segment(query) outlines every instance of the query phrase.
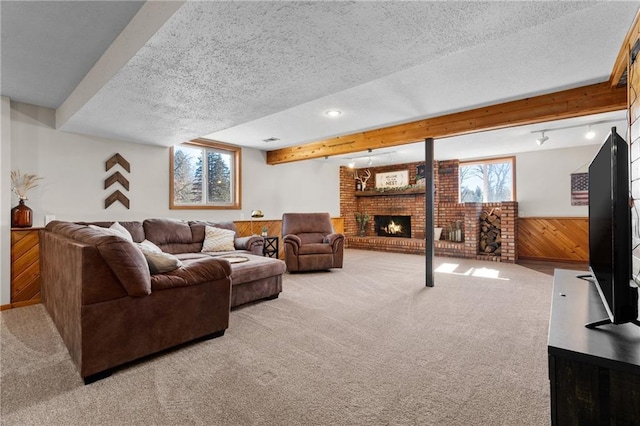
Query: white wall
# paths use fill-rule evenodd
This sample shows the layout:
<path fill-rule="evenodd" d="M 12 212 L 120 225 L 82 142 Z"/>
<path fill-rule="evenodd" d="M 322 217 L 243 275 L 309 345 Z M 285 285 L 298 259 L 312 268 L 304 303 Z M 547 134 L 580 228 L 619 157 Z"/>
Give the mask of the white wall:
<path fill-rule="evenodd" d="M 10 223 L 11 197 L 10 193 L 11 147 L 11 131 L 10 108 L 10 100 L 6 97 L 0 97 L 0 188 L 3 188 L 0 192 L 0 298 L 0 305 L 4 305 L 10 303 Z"/>
<path fill-rule="evenodd" d="M 169 148 L 137 144 L 121 141 L 62 132 L 54 128 L 55 110 L 11 101 L 10 121 L 10 143 L 5 143 L 4 125 L 2 140 L 2 174 L 3 200 L 7 191 L 9 170 L 19 169 L 24 173 L 33 173 L 44 178 L 37 187 L 29 191 L 27 204 L 34 211 L 34 226 L 44 226 L 45 215 L 54 215 L 59 220 L 140 220 L 151 217 L 169 217 L 183 219 L 224 220 L 250 220 L 250 210 L 261 209 L 265 215 L 264 220 L 280 219 L 284 212 L 326 212 L 339 217 L 339 166 L 328 162 L 308 161 L 274 166 L 266 165 L 266 153 L 254 149 L 242 148 L 242 210 L 169 210 Z M 0 247 L 3 269 L 0 304 L 9 304 L 9 288 L 8 269 L 10 253 Z M 117 183 L 105 191 L 103 180 L 117 169 L 130 180 L 130 191 L 125 191 Z M 117 188 L 130 198 L 130 211 L 118 202 L 105 209 L 103 200 Z M 116 166 L 107 173 L 104 162 L 117 152 L 130 162 L 131 174 Z M 8 226 L 4 232 L 5 212 L 8 222 L 10 206 L 2 205 L 3 242 L 9 238 Z M 9 203 L 12 207 L 19 201 L 12 195 Z M 10 164 L 4 164 L 9 155 L 11 159 Z"/>
<path fill-rule="evenodd" d="M 3 189 L 0 201 L 0 222 L 1 230 L 0 253 L 1 269 L 0 304 L 8 304 L 10 295 L 9 272 L 10 208 L 17 203 L 17 197 L 8 195 L 10 169 L 19 169 L 25 173 L 34 173 L 44 178 L 38 187 L 29 192 L 28 205 L 34 210 L 34 226 L 44 226 L 44 215 L 55 215 L 58 220 L 140 220 L 150 217 L 170 217 L 184 219 L 226 220 L 248 220 L 252 209 L 262 209 L 266 219 L 280 219 L 283 212 L 327 211 L 333 216 L 339 216 L 339 166 L 332 162 L 313 160 L 273 166 L 266 165 L 266 153 L 254 149 L 242 148 L 242 210 L 169 210 L 169 149 L 114 140 L 62 132 L 54 129 L 55 110 L 11 101 L 2 97 L 2 139 L 0 154 L 0 184 Z M 520 217 L 540 216 L 563 217 L 587 216 L 587 207 L 570 206 L 570 173 L 584 171 L 599 145 L 578 148 L 524 153 L 516 155 L 516 183 Z M 105 161 L 115 153 L 123 155 L 131 164 L 131 174 L 123 172 L 130 182 L 130 191 L 122 191 L 130 198 L 131 210 L 117 202 L 104 210 L 104 200 L 119 184 L 104 190 L 104 179 L 111 173 L 105 172 Z"/>
<path fill-rule="evenodd" d="M 12 107 L 12 137 L 11 168 L 40 175 L 44 178 L 38 187 L 30 191 L 28 204 L 34 211 L 34 226 L 44 226 L 44 215 L 55 215 L 58 220 L 139 220 L 150 217 L 169 217 L 185 219 L 248 220 L 251 209 L 261 209 L 265 215 L 264 219 L 279 219 L 284 211 L 327 211 L 333 216 L 339 216 L 339 167 L 335 165 L 312 161 L 274 166 L 266 165 L 266 153 L 254 149 L 242 148 L 242 210 L 169 210 L 169 148 L 137 144 L 114 140 L 62 132 L 53 128 L 54 110 L 13 102 Z M 105 190 L 103 180 L 115 170 L 119 170 L 130 180 L 130 191 L 125 191 L 117 184 Z M 117 166 L 106 173 L 104 162 L 115 153 L 119 153 L 131 163 L 131 173 L 127 173 Z M 105 210 L 103 200 L 117 188 L 130 198 L 130 211 L 117 201 Z M 17 203 L 15 196 L 11 201 Z"/>
<path fill-rule="evenodd" d="M 516 155 L 516 195 L 519 207 L 519 217 L 588 217 L 588 206 L 572 206 L 570 192 L 570 174 L 587 172 L 588 165 L 597 152 L 599 145 L 593 145 L 564 149 L 526 152 Z"/>

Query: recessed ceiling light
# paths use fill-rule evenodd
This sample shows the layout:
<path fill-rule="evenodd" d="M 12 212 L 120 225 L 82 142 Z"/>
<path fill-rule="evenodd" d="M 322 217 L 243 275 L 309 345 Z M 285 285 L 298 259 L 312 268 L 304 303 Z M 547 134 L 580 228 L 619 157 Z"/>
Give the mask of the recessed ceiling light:
<path fill-rule="evenodd" d="M 335 110 L 329 110 L 325 112 L 325 116 L 326 115 L 333 118 L 340 116 L 342 113 L 342 111 L 333 109 Z"/>

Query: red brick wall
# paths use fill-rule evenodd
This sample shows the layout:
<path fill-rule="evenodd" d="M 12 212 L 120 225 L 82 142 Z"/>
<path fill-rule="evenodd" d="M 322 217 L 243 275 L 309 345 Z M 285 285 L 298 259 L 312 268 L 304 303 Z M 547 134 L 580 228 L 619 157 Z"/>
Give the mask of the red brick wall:
<path fill-rule="evenodd" d="M 425 162 L 416 162 L 389 166 L 373 167 L 357 169 L 352 169 L 345 167 L 340 167 L 340 214 L 345 220 L 345 236 L 357 236 L 359 229 L 355 219 L 355 212 L 367 213 L 370 217 L 367 227 L 366 236 L 375 236 L 374 215 L 404 215 L 412 217 L 411 228 L 411 238 L 420 239 L 425 239 L 425 194 L 388 195 L 369 197 L 355 197 L 355 191 L 356 181 L 354 177 L 356 171 L 361 178 L 366 170 L 371 170 L 371 177 L 367 182 L 367 188 L 375 188 L 375 174 L 380 173 L 409 170 L 409 184 L 415 186 L 417 167 Z M 437 182 L 437 173 L 434 178 Z"/>
<path fill-rule="evenodd" d="M 404 170 L 409 170 L 409 184 L 415 184 L 417 166 L 425 163 L 417 162 L 388 166 L 374 167 L 358 169 L 340 168 L 340 213 L 344 220 L 346 247 L 419 254 L 424 253 L 425 241 L 425 197 L 423 193 L 398 195 L 356 196 L 355 171 L 362 177 L 368 168 L 371 172 L 371 177 L 367 182 L 367 188 L 375 188 L 375 174 Z M 517 258 L 516 244 L 517 240 L 517 202 L 493 203 L 458 203 L 458 159 L 434 163 L 434 182 L 435 226 L 444 228 L 443 239 L 447 235 L 446 231 L 450 224 L 459 221 L 464 235 L 464 242 L 439 241 L 435 242 L 435 251 L 436 255 L 508 262 L 515 262 Z M 478 254 L 478 232 L 480 211 L 500 206 L 502 213 L 502 256 Z M 374 215 L 407 215 L 412 217 L 412 238 L 388 238 L 375 236 Z M 370 216 L 365 237 L 358 237 L 359 229 L 355 219 L 355 212 L 365 212 Z"/>
<path fill-rule="evenodd" d="M 358 229 L 354 214 L 357 210 L 357 199 L 355 196 L 355 187 L 354 170 L 347 167 L 340 167 L 340 215 L 344 220 L 344 234 L 347 236 L 357 235 Z"/>
<path fill-rule="evenodd" d="M 459 160 L 448 160 L 444 161 L 438 162 L 439 167 L 437 172 L 438 178 L 438 184 L 436 187 L 436 195 L 435 203 L 458 203 L 459 199 L 458 193 L 459 181 L 459 176 L 458 172 L 459 168 Z"/>

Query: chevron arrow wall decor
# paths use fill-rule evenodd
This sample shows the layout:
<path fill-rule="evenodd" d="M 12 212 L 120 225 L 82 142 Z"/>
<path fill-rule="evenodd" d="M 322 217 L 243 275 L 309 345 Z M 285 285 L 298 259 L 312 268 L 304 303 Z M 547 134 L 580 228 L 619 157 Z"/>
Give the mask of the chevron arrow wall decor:
<path fill-rule="evenodd" d="M 110 195 L 105 199 L 105 209 L 109 207 L 111 205 L 116 201 L 118 201 L 124 205 L 128 210 L 130 206 L 130 204 L 129 200 L 121 191 L 117 190 Z"/>
<path fill-rule="evenodd" d="M 116 153 L 110 158 L 106 161 L 106 171 L 109 171 L 114 165 L 119 164 L 128 172 L 130 172 L 130 163 L 122 156 L 118 153 Z"/>
<path fill-rule="evenodd" d="M 104 189 L 106 189 L 112 185 L 117 182 L 121 184 L 124 189 L 128 191 L 129 189 L 129 181 L 118 171 L 111 175 L 106 179 L 105 180 L 105 185 Z"/>

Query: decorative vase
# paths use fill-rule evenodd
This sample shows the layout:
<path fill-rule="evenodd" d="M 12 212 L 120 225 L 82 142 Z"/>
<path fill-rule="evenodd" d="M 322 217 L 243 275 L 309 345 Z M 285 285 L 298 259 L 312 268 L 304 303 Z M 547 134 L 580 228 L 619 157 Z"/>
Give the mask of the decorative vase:
<path fill-rule="evenodd" d="M 32 226 L 32 209 L 25 205 L 23 199 L 20 199 L 18 205 L 11 210 L 11 227 L 22 228 L 27 228 Z"/>
<path fill-rule="evenodd" d="M 366 234 L 366 222 L 362 222 L 364 223 L 360 223 L 359 235 L 360 237 L 364 237 Z"/>

